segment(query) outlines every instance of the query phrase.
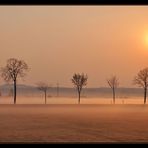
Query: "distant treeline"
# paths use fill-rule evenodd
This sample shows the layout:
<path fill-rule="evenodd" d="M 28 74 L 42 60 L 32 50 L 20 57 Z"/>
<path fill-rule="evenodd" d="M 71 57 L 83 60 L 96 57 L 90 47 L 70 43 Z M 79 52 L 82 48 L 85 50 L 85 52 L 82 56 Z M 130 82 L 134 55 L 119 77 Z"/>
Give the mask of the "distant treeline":
<path fill-rule="evenodd" d="M 81 97 L 89 98 L 93 97 L 106 98 L 110 98 L 112 94 L 112 92 L 110 88 L 104 87 L 100 87 L 102 88 L 83 88 Z M 116 93 L 116 97 L 119 98 L 127 98 L 138 97 L 142 97 L 143 93 L 143 89 L 139 88 L 118 88 Z M 19 85 L 17 86 L 18 92 L 18 96 L 33 97 L 39 97 L 43 95 L 41 92 L 37 90 L 36 86 Z M 59 87 L 59 97 L 77 97 L 77 94 L 75 88 Z M 0 87 L 1 95 L 4 96 L 9 96 L 13 95 L 13 85 L 1 85 Z M 47 97 L 57 97 L 57 88 L 55 87 L 51 87 L 48 91 L 47 93 Z"/>

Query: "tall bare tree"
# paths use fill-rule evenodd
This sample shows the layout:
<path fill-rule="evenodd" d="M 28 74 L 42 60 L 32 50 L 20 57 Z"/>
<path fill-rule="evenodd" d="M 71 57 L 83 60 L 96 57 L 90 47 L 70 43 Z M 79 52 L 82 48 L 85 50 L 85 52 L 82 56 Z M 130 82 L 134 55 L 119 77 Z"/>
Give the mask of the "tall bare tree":
<path fill-rule="evenodd" d="M 111 89 L 112 89 L 113 97 L 113 102 L 115 105 L 115 98 L 116 88 L 118 87 L 119 83 L 119 81 L 117 77 L 115 76 L 111 76 L 108 80 L 107 78 L 107 82 Z"/>
<path fill-rule="evenodd" d="M 147 93 L 148 81 L 148 67 L 147 67 L 143 69 L 138 72 L 137 77 L 136 75 L 133 81 L 134 84 L 138 85 L 138 86 L 143 88 L 144 90 L 144 105 L 146 102 Z"/>
<path fill-rule="evenodd" d="M 76 75 L 76 72 L 73 76 L 72 80 L 71 78 L 72 82 L 77 89 L 78 93 L 78 102 L 80 105 L 80 101 L 81 93 L 83 86 L 87 85 L 87 82 L 88 76 L 83 74 L 84 73 L 81 74 L 77 73 Z"/>
<path fill-rule="evenodd" d="M 28 69 L 28 65 L 22 60 L 20 60 L 13 58 L 11 58 L 7 60 L 7 62 L 6 66 L 1 68 L 1 76 L 3 77 L 6 82 L 13 81 L 14 85 L 14 104 L 16 104 L 16 97 L 17 87 L 16 89 L 17 78 L 19 77 L 21 78 L 25 76 L 27 74 L 25 73 Z"/>
<path fill-rule="evenodd" d="M 47 92 L 49 88 L 50 88 L 48 84 L 43 82 L 39 82 L 38 84 L 37 82 L 37 87 L 40 91 L 44 92 L 45 98 L 45 105 L 47 102 L 47 98 L 46 100 L 47 96 Z"/>

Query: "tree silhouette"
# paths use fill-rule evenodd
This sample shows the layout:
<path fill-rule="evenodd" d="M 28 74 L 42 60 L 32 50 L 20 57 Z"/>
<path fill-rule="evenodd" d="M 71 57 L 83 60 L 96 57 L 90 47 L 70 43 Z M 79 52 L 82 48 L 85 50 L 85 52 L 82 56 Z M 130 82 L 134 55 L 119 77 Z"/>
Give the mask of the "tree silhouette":
<path fill-rule="evenodd" d="M 87 79 L 88 79 L 87 75 L 82 74 L 84 73 L 81 74 L 77 73 L 76 75 L 76 72 L 73 76 L 72 80 L 71 78 L 72 82 L 77 89 L 78 93 L 78 103 L 80 104 L 81 91 L 82 91 L 83 86 L 87 85 Z"/>
<path fill-rule="evenodd" d="M 22 77 L 21 78 L 25 76 L 27 74 L 25 73 L 28 69 L 28 66 L 23 60 L 19 60 L 14 58 L 11 58 L 7 60 L 7 62 L 6 66 L 1 68 L 1 75 L 4 79 L 6 82 L 13 81 L 14 85 L 14 104 L 16 104 L 16 94 L 17 90 L 16 86 L 17 80 L 18 77 Z"/>
<path fill-rule="evenodd" d="M 115 105 L 115 98 L 116 88 L 118 87 L 119 83 L 118 78 L 115 76 L 111 76 L 108 80 L 107 78 L 107 82 L 111 89 L 112 89 L 113 97 L 113 102 Z"/>
<path fill-rule="evenodd" d="M 146 68 L 145 68 L 139 71 L 137 75 L 137 77 L 136 75 L 133 81 L 134 84 L 140 86 L 138 87 L 142 87 L 144 90 L 144 105 L 146 102 L 147 93 L 148 81 L 148 67 Z"/>
<path fill-rule="evenodd" d="M 38 84 L 37 82 L 37 86 L 38 90 L 42 91 L 43 93 L 44 91 L 45 99 L 45 105 L 47 102 L 47 98 L 46 100 L 47 96 L 47 90 L 49 89 L 49 85 L 48 84 L 43 82 L 39 82 Z"/>

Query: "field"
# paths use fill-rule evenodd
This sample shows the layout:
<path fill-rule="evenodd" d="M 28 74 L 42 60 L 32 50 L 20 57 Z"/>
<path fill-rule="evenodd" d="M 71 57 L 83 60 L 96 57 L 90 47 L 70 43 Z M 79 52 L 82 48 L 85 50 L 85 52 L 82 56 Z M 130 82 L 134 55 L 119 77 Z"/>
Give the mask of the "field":
<path fill-rule="evenodd" d="M 14 142 L 49 142 L 47 143 L 54 142 L 73 142 L 121 142 L 148 142 L 148 105 L 138 104 L 101 104 L 64 104 L 15 104 L 17 105 L 9 104 L 0 104 L 0 142 L 7 142 L 5 143 Z"/>

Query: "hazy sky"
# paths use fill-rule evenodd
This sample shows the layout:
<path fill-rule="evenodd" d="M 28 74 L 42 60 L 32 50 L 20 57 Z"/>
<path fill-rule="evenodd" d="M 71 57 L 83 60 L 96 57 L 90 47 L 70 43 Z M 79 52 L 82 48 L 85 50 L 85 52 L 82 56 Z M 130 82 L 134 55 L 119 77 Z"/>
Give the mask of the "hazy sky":
<path fill-rule="evenodd" d="M 107 86 L 106 79 L 113 74 L 116 74 L 120 81 L 120 86 L 127 87 L 133 87 L 132 82 L 133 78 L 140 69 L 148 66 L 148 6 L 0 6 L 0 66 L 4 66 L 7 59 L 12 57 L 25 60 L 28 63 L 30 70 L 24 81 L 19 81 L 19 83 L 30 84 L 34 84 L 39 81 L 46 81 L 54 86 L 58 82 L 63 86 L 73 87 L 70 80 L 74 72 L 83 72 L 88 74 L 88 83 L 87 87 L 94 87 Z M 2 79 L 0 79 L 1 83 L 4 83 Z"/>

